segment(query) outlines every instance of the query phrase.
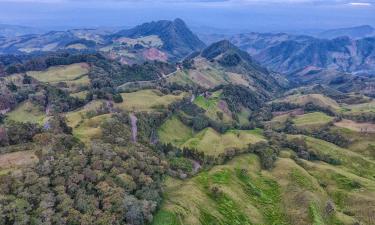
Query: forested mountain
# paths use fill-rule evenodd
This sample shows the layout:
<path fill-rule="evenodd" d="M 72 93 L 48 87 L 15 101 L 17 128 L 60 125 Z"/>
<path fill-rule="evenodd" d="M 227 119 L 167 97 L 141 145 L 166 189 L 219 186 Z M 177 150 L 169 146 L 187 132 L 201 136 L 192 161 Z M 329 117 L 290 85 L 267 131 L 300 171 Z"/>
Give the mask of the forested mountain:
<path fill-rule="evenodd" d="M 254 59 L 264 66 L 272 70 L 283 73 L 290 74 L 308 67 L 315 67 L 325 69 L 334 69 L 343 72 L 362 72 L 369 73 L 374 72 L 375 38 L 372 37 L 355 40 L 346 37 L 339 37 L 331 40 L 325 39 L 319 39 L 307 36 L 297 36 L 285 34 L 262 34 L 252 33 L 239 35 L 232 37 L 231 41 L 242 49 L 250 53 Z"/>
<path fill-rule="evenodd" d="M 120 31 L 112 36 L 117 38 L 121 37 L 138 38 L 148 36 L 155 35 L 159 37 L 163 43 L 162 49 L 166 51 L 177 58 L 183 57 L 192 52 L 200 50 L 206 46 L 187 26 L 183 20 L 179 19 L 175 19 L 174 21 L 160 21 L 148 23 L 143 24 L 131 29 Z"/>
<path fill-rule="evenodd" d="M 185 59 L 185 63 L 194 63 L 190 69 L 190 73 L 197 73 L 198 69 L 203 67 L 207 71 L 217 70 L 224 71 L 227 76 L 229 76 L 229 80 L 238 84 L 247 85 L 261 94 L 270 95 L 271 93 L 275 93 L 285 88 L 288 84 L 287 80 L 282 78 L 280 74 L 274 73 L 269 71 L 254 61 L 248 53 L 243 51 L 228 41 L 225 40 L 214 43 L 198 53 L 194 53 L 189 57 Z M 205 74 L 201 69 L 202 76 L 208 77 L 209 73 Z M 236 76 L 238 79 L 236 82 Z"/>
<path fill-rule="evenodd" d="M 128 30 L 124 30 L 120 31 L 100 29 L 79 29 L 64 31 L 52 31 L 44 34 L 28 35 L 5 38 L 0 38 L 0 53 L 5 54 L 25 54 L 29 53 L 34 54 L 42 52 L 48 52 L 61 50 L 78 51 L 100 51 L 105 53 L 111 57 L 123 62 L 125 64 L 141 63 L 145 61 L 159 60 L 160 61 L 174 61 L 179 60 L 193 52 L 201 49 L 205 47 L 204 43 L 194 34 L 193 34 L 181 19 L 177 19 L 173 21 L 159 21 L 144 24 Z"/>

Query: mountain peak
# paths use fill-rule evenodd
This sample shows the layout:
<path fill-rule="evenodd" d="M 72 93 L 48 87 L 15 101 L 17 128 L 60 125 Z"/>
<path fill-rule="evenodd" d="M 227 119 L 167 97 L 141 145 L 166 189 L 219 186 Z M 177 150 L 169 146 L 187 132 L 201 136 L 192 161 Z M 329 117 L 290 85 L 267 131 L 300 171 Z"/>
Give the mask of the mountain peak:
<path fill-rule="evenodd" d="M 227 40 L 222 40 L 212 44 L 202 51 L 202 56 L 208 59 L 212 59 L 226 52 L 231 51 L 242 51 L 239 49 L 229 41 Z"/>
<path fill-rule="evenodd" d="M 114 35 L 116 37 L 123 37 L 136 38 L 154 35 L 158 36 L 163 42 L 163 50 L 166 50 L 173 58 L 179 59 L 184 57 L 195 51 L 199 51 L 205 47 L 205 45 L 188 27 L 185 22 L 181 19 L 178 18 L 173 21 L 166 20 L 156 21 L 149 23 L 145 23 L 128 30 L 123 30 L 119 32 Z"/>

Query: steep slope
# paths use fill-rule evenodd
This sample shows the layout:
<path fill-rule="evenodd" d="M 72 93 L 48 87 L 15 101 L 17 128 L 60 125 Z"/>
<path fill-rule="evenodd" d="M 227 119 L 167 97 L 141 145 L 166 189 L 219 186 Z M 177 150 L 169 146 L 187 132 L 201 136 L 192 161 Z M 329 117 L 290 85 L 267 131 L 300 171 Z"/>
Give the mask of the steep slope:
<path fill-rule="evenodd" d="M 65 31 L 52 31 L 45 34 L 36 34 L 13 37 L 0 37 L 0 54 L 19 54 L 48 52 L 61 50 L 92 51 L 99 51 L 103 52 L 109 57 L 117 60 L 124 64 L 139 64 L 148 61 L 166 61 L 170 60 L 175 61 L 179 60 L 195 51 L 203 49 L 205 45 L 187 26 L 180 18 L 173 21 L 161 21 L 142 24 L 131 29 L 119 31 L 115 29 L 76 29 Z"/>
<path fill-rule="evenodd" d="M 179 19 L 175 19 L 174 21 L 167 21 L 165 20 L 143 24 L 131 29 L 121 31 L 113 35 L 112 38 L 125 37 L 134 38 L 138 38 L 148 36 L 155 35 L 159 37 L 163 43 L 162 49 L 166 51 L 171 55 L 177 58 L 183 57 L 193 52 L 201 49 L 205 47 L 205 45 L 187 26 L 183 20 Z"/>
<path fill-rule="evenodd" d="M 326 69 L 334 69 L 343 72 L 364 72 L 369 73 L 374 72 L 374 68 L 375 62 L 374 58 L 375 54 L 375 38 L 371 37 L 357 40 L 353 40 L 347 37 L 341 37 L 330 40 L 324 39 L 319 39 L 307 36 L 297 36 L 285 34 L 263 34 L 252 33 L 248 34 L 236 35 L 231 38 L 234 44 L 245 50 L 256 60 L 262 65 L 270 69 L 278 72 L 290 74 L 311 66 Z"/>
<path fill-rule="evenodd" d="M 251 58 L 249 54 L 241 50 L 228 41 L 224 40 L 212 44 L 201 52 L 197 52 L 186 58 L 183 64 L 185 68 L 169 79 L 170 82 L 185 85 L 195 85 L 206 88 L 212 88 L 221 85 L 229 84 L 242 85 L 247 87 L 261 95 L 268 96 L 272 93 L 277 92 L 288 85 L 288 82 L 278 74 L 269 71 L 262 67 Z"/>

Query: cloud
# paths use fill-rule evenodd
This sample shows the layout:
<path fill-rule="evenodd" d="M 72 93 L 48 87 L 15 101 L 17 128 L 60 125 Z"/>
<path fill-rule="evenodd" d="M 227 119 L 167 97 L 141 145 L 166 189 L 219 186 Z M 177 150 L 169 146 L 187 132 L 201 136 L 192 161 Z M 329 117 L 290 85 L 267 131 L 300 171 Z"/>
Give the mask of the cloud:
<path fill-rule="evenodd" d="M 366 6 L 364 7 L 368 6 L 372 6 L 372 4 L 368 2 L 352 2 L 348 3 L 349 5 L 354 6 Z"/>

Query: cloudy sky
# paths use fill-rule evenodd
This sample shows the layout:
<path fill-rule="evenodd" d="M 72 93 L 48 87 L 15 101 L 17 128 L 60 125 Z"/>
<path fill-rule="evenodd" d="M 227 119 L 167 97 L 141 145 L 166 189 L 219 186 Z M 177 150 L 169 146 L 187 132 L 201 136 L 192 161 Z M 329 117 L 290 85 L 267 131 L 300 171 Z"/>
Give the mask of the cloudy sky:
<path fill-rule="evenodd" d="M 12 24 L 59 29 L 77 27 L 122 26 L 128 27 L 151 20 L 182 18 L 190 25 L 194 27 L 209 27 L 236 30 L 271 31 L 285 31 L 323 29 L 369 24 L 375 27 L 375 0 L 352 1 L 348 0 L 0 0 L 0 24 Z"/>

